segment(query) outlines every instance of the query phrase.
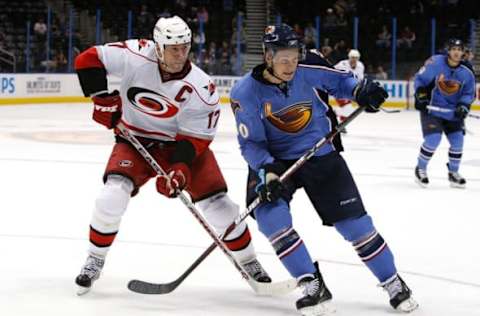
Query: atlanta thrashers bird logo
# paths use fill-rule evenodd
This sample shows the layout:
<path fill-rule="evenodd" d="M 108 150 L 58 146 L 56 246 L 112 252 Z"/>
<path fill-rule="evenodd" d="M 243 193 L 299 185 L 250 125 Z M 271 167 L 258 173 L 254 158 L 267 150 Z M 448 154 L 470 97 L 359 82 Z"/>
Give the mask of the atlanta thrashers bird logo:
<path fill-rule="evenodd" d="M 174 105 L 172 100 L 165 96 L 153 91 L 147 89 L 135 87 L 130 87 L 127 92 L 127 97 L 131 104 L 138 110 L 146 114 L 159 118 L 167 118 L 172 117 L 176 115 L 179 109 Z"/>
<path fill-rule="evenodd" d="M 443 94 L 448 95 L 452 95 L 456 93 L 460 90 L 461 84 L 461 83 L 455 80 L 446 80 L 444 74 L 441 74 L 437 80 L 437 85 L 439 89 Z"/>
<path fill-rule="evenodd" d="M 272 105 L 268 102 L 264 104 L 264 108 L 265 116 L 269 122 L 279 129 L 285 132 L 290 133 L 296 133 L 300 131 L 308 125 L 311 120 L 312 116 L 312 102 L 304 102 L 296 103 L 286 108 L 281 110 L 274 113 L 271 112 Z"/>

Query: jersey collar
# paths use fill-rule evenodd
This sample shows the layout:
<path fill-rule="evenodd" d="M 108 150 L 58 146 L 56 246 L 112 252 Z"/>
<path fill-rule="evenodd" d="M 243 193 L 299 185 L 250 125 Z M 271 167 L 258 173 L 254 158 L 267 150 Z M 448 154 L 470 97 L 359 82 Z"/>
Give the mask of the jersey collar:
<path fill-rule="evenodd" d="M 160 65 L 158 65 L 158 69 L 159 69 L 162 81 L 163 82 L 167 82 L 173 80 L 179 80 L 185 78 L 188 74 L 192 68 L 191 63 L 188 59 L 183 68 L 180 72 L 174 73 L 170 73 L 166 72 L 161 69 Z"/>

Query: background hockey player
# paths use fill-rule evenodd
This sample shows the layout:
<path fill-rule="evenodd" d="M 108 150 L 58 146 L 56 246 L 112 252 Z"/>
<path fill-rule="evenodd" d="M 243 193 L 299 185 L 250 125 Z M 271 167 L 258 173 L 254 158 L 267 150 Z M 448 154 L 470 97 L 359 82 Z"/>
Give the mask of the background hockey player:
<path fill-rule="evenodd" d="M 360 82 L 364 77 L 364 73 L 365 69 L 364 64 L 360 60 L 360 52 L 355 49 L 351 49 L 348 54 L 348 59 L 342 60 L 334 66 L 337 69 L 348 71 L 351 71 Z M 338 116 L 340 121 L 343 121 L 353 112 L 352 101 L 348 99 L 336 99 L 338 107 L 336 112 Z"/>
<path fill-rule="evenodd" d="M 370 217 L 366 212 L 354 181 L 344 160 L 331 143 L 324 146 L 284 184 L 279 182 L 280 175 L 305 152 L 313 147 L 316 142 L 330 131 L 331 125 L 325 114 L 327 108 L 319 97 L 315 88 L 327 91 L 336 97 L 352 99 L 369 111 L 376 112 L 388 95 L 379 85 L 368 80 L 357 80 L 352 73 L 322 66 L 298 64 L 304 53 L 304 44 L 292 28 L 285 24 L 277 27 L 273 26 L 267 27 L 263 38 L 265 63 L 258 66 L 236 83 L 231 92 L 232 108 L 235 114 L 241 152 L 249 166 L 247 193 L 247 204 L 258 195 L 264 203 L 255 210 L 255 216 L 260 230 L 270 241 L 282 263 L 304 290 L 304 296 L 297 301 L 296 306 L 304 315 L 318 315 L 324 312 L 324 303 L 332 297 L 323 280 L 317 265 L 312 260 L 302 239 L 293 227 L 289 204 L 296 189 L 303 187 L 325 225 L 333 225 L 342 236 L 352 244 L 362 260 L 378 279 L 390 297 L 390 305 L 402 311 L 411 311 L 418 306 L 411 296 L 411 292 L 397 273 L 392 253 L 382 237 L 375 228 Z"/>
<path fill-rule="evenodd" d="M 192 35 L 188 25 L 180 18 L 176 16 L 171 18 L 160 18 L 156 24 L 153 33 L 154 41 L 140 40 L 131 40 L 92 47 L 78 56 L 75 65 L 84 94 L 91 97 L 94 104 L 93 119 L 111 130 L 120 121 L 138 138 L 167 172 L 169 177 L 156 177 L 157 191 L 167 197 L 174 197 L 177 191 L 185 189 L 204 212 L 206 218 L 221 234 L 238 214 L 238 207 L 226 194 L 227 186 L 209 145 L 215 134 L 220 113 L 219 98 L 211 78 L 187 59 L 190 48 Z M 90 242 L 88 258 L 75 282 L 80 286 L 79 294 L 85 293 L 99 276 L 109 249 L 119 229 L 120 223 L 129 201 L 148 180 L 156 176 L 155 172 L 129 142 L 118 135 L 104 175 L 104 186 L 96 200 L 89 235 Z M 257 261 L 246 224 L 242 223 L 227 238 L 226 245 L 243 265 L 246 271 L 257 281 L 266 282 L 271 280 Z M 121 78 L 120 91 L 108 92 L 107 74 Z"/>
<path fill-rule="evenodd" d="M 450 144 L 447 167 L 448 171 L 448 179 L 452 187 L 464 188 L 466 184 L 465 178 L 459 174 L 459 169 L 463 151 L 465 130 L 464 121 L 468 114 L 475 97 L 475 78 L 471 69 L 463 64 L 464 44 L 460 39 L 451 39 L 448 43 L 446 55 L 435 55 L 426 61 L 424 66 L 419 70 L 415 77 L 415 108 L 420 111 L 420 119 L 424 140 L 419 153 L 417 165 L 415 169 L 415 181 L 425 188 L 429 183 L 427 173 L 427 166 L 441 141 L 442 133 L 445 133 Z"/>

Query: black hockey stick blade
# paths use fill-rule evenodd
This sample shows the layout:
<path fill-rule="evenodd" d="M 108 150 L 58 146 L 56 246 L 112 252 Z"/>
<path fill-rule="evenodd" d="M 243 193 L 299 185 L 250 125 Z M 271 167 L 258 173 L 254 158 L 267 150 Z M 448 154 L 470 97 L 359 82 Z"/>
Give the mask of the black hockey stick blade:
<path fill-rule="evenodd" d="M 134 292 L 144 294 L 167 294 L 173 291 L 182 283 L 184 279 L 188 277 L 203 260 L 217 247 L 214 242 L 207 250 L 203 252 L 201 256 L 181 275 L 173 281 L 168 283 L 154 283 L 138 280 L 132 280 L 127 284 L 128 289 Z"/>
<path fill-rule="evenodd" d="M 386 113 L 399 113 L 402 111 L 398 109 L 392 110 L 388 110 L 382 107 L 380 107 L 381 110 Z"/>

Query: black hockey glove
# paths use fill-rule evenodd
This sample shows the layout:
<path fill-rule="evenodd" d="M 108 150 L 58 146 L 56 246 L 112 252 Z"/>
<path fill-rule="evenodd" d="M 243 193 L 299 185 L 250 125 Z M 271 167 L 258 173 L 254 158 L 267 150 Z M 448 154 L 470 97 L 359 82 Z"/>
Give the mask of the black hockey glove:
<path fill-rule="evenodd" d="M 430 101 L 430 94 L 427 88 L 425 87 L 418 87 L 416 91 L 415 92 L 415 108 L 419 111 L 426 111 Z"/>
<path fill-rule="evenodd" d="M 454 113 L 456 118 L 463 119 L 465 119 L 468 115 L 469 111 L 469 107 L 467 105 L 463 104 L 458 104 L 456 108 Z"/>
<path fill-rule="evenodd" d="M 356 101 L 360 106 L 365 107 L 365 112 L 378 112 L 380 107 L 385 101 L 388 97 L 388 94 L 384 88 L 380 86 L 379 82 L 374 82 L 370 79 L 366 78 L 360 81 L 355 89 L 354 95 Z"/>
<path fill-rule="evenodd" d="M 255 188 L 255 192 L 257 193 L 259 197 L 261 202 L 273 202 L 280 198 L 284 190 L 284 186 L 279 180 L 280 176 L 287 168 L 280 162 L 272 162 L 274 163 L 267 164 L 261 167 L 258 172 L 258 176 L 260 179 L 260 181 Z"/>

